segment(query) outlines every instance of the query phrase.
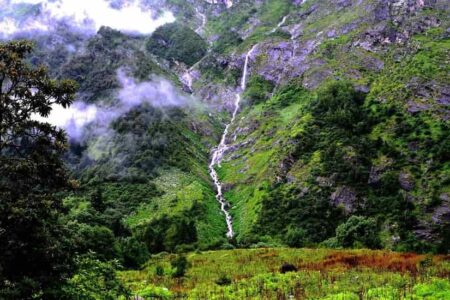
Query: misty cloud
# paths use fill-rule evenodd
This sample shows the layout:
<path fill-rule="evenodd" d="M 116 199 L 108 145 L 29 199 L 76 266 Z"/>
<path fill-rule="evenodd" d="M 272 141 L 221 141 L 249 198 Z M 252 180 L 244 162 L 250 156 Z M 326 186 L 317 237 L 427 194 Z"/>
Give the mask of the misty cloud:
<path fill-rule="evenodd" d="M 149 81 L 143 82 L 136 82 L 134 78 L 127 76 L 124 70 L 120 69 L 117 74 L 118 79 L 121 85 L 121 89 L 117 93 L 117 101 L 114 105 L 101 103 L 97 105 L 89 104 L 79 101 L 75 102 L 71 107 L 65 109 L 60 106 L 55 106 L 48 118 L 34 117 L 36 120 L 48 122 L 53 125 L 57 126 L 66 130 L 71 139 L 79 140 L 83 137 L 86 126 L 92 123 L 99 130 L 108 128 L 112 121 L 129 112 L 133 109 L 143 104 L 148 104 L 157 108 L 164 108 L 185 106 L 189 106 L 193 100 L 189 97 L 183 95 L 166 79 L 154 76 Z"/>
<path fill-rule="evenodd" d="M 171 82 L 168 81 L 162 78 L 154 77 L 151 81 L 138 83 L 132 78 L 127 76 L 123 70 L 118 70 L 118 78 L 122 88 L 118 94 L 122 104 L 125 107 L 134 107 L 143 103 L 148 103 L 155 107 L 185 106 L 188 101 L 186 97 L 180 95 Z"/>
<path fill-rule="evenodd" d="M 55 25 L 62 22 L 68 24 L 72 27 L 94 34 L 102 26 L 107 26 L 126 33 L 149 34 L 153 32 L 156 28 L 167 23 L 175 22 L 175 18 L 171 12 L 166 11 L 160 15 L 156 15 L 154 11 L 143 5 L 142 0 L 137 0 L 121 1 L 120 5 L 113 5 L 110 1 L 102 0 L 91 0 L 87 1 L 71 0 L 58 0 L 54 1 L 46 0 L 0 0 L 0 5 L 3 11 L 0 15 L 0 36 L 7 37 L 16 34 L 37 31 L 45 32 L 53 30 Z M 18 10 L 22 12 L 20 16 Z"/>

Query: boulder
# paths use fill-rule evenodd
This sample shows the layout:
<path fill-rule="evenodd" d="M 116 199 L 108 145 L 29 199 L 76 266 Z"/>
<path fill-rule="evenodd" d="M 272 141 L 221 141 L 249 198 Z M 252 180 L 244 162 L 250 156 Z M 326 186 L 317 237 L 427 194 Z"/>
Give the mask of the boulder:
<path fill-rule="evenodd" d="M 338 206 L 342 206 L 344 209 L 345 213 L 349 214 L 354 211 L 354 207 L 355 207 L 357 199 L 357 195 L 355 191 L 351 188 L 346 186 L 339 186 L 331 196 L 330 199 L 333 205 L 337 207 Z"/>

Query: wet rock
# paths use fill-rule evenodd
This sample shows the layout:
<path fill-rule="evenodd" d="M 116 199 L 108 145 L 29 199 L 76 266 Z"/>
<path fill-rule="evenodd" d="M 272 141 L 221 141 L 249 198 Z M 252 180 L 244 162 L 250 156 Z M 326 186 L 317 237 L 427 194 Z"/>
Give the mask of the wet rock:
<path fill-rule="evenodd" d="M 309 74 L 305 74 L 304 77 L 304 81 L 303 83 L 306 88 L 311 89 L 317 88 L 325 79 L 330 78 L 330 77 L 333 73 L 333 71 L 329 69 L 316 69 Z"/>
<path fill-rule="evenodd" d="M 432 221 L 437 225 L 439 225 L 450 224 L 450 195 L 447 193 L 442 193 L 439 198 L 442 202 L 434 211 L 432 215 Z"/>
<path fill-rule="evenodd" d="M 345 212 L 348 214 L 354 211 L 354 208 L 356 204 L 357 199 L 357 195 L 356 193 L 352 188 L 344 186 L 342 186 L 337 188 L 330 198 L 331 201 L 334 206 L 341 206 L 343 207 Z"/>
<path fill-rule="evenodd" d="M 429 110 L 431 107 L 431 105 L 427 103 L 410 100 L 410 101 L 407 102 L 407 109 L 409 113 L 414 114 L 420 112 Z"/>
<path fill-rule="evenodd" d="M 450 87 L 443 87 L 441 91 L 441 95 L 437 101 L 438 104 L 445 106 L 450 106 Z"/>
<path fill-rule="evenodd" d="M 225 183 L 225 185 L 223 182 L 222 187 L 222 189 L 223 193 L 227 192 L 233 189 L 234 188 L 234 184 Z"/>
<path fill-rule="evenodd" d="M 316 179 L 317 184 L 321 187 L 329 187 L 333 186 L 334 182 L 335 181 L 331 178 L 329 177 L 323 177 L 320 176 L 316 177 Z"/>
<path fill-rule="evenodd" d="M 430 227 L 426 226 L 420 226 L 414 230 L 415 235 L 420 239 L 423 240 L 433 242 L 436 240 L 435 234 L 434 234 L 432 229 Z"/>
<path fill-rule="evenodd" d="M 368 183 L 373 186 L 377 186 L 380 182 L 385 169 L 384 167 L 376 166 L 372 166 L 369 176 L 369 178 Z"/>
<path fill-rule="evenodd" d="M 304 0 L 294 0 L 292 1 L 295 6 L 298 6 L 304 3 L 306 1 Z"/>
<path fill-rule="evenodd" d="M 442 193 L 439 197 L 440 200 L 444 202 L 450 203 L 450 195 L 447 193 Z"/>
<path fill-rule="evenodd" d="M 288 173 L 292 166 L 295 162 L 295 159 L 290 155 L 289 155 L 280 162 L 279 169 L 277 177 L 277 181 L 279 182 L 284 181 L 285 178 L 287 173 Z"/>
<path fill-rule="evenodd" d="M 399 183 L 401 188 L 406 191 L 410 191 L 414 189 L 415 183 L 414 185 L 414 180 L 413 176 L 410 173 L 402 172 L 399 175 Z"/>

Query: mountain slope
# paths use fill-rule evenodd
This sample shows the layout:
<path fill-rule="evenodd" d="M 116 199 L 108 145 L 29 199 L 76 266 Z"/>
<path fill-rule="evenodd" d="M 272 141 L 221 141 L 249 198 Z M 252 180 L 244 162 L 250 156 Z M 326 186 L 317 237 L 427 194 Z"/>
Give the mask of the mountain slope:
<path fill-rule="evenodd" d="M 217 102 L 217 90 L 224 103 L 232 102 L 233 81 L 237 82 L 243 61 L 242 50 L 256 45 L 249 65 L 251 77 L 246 98 L 247 104 L 232 127 L 226 157 L 218 171 L 226 189 L 225 198 L 230 201 L 238 240 L 245 243 L 274 239 L 285 243 L 298 234 L 298 245 L 320 242 L 335 235 L 335 229 L 353 214 L 375 218 L 382 247 L 421 250 L 433 248 L 444 250 L 448 248 L 449 209 L 448 196 L 448 86 L 449 82 L 448 11 L 443 2 L 392 1 L 388 3 L 372 1 L 354 3 L 350 1 L 310 1 L 300 4 L 287 1 L 255 2 L 241 1 L 229 10 L 210 20 L 206 32 L 220 44 L 230 30 L 241 37 L 199 64 L 193 86 L 208 101 Z M 364 116 L 357 122 L 362 128 L 343 132 L 337 124 L 321 125 L 324 114 L 313 111 L 321 97 L 319 88 L 334 80 L 347 80 L 365 95 L 363 102 L 354 107 L 347 106 L 328 109 L 356 110 L 356 115 Z M 335 87 L 322 88 L 322 97 L 336 94 Z M 335 122 L 342 117 L 336 111 Z"/>
<path fill-rule="evenodd" d="M 120 96 L 128 81 L 137 89 L 149 82 L 170 81 L 184 104 L 159 108 L 154 96 L 145 96 L 146 104 L 128 107 L 117 118 L 87 126 L 82 140 L 73 139 L 67 160 L 81 187 L 66 202 L 75 222 L 108 227 L 118 238 L 133 236 L 152 251 L 173 250 L 177 245 L 198 243 L 205 248 L 225 243 L 225 220 L 215 199 L 213 182 L 208 175 L 208 161 L 234 108 L 237 93 L 243 96 L 243 105 L 229 131 L 225 156 L 217 171 L 230 207 L 237 242 L 246 245 L 262 241 L 300 246 L 324 242 L 330 246 L 340 246 L 336 229 L 352 227 L 354 222 L 373 233 L 377 241 L 373 246 L 404 250 L 445 250 L 448 244 L 449 210 L 448 162 L 449 72 L 448 7 L 443 0 L 417 1 L 290 1 L 286 0 L 217 2 L 168 0 L 161 2 L 146 1 L 145 5 L 161 12 L 170 10 L 179 18 L 176 23 L 162 26 L 151 36 L 125 34 L 103 26 L 94 37 L 60 25 L 58 35 L 36 35 L 38 50 L 31 62 L 48 64 L 53 76 L 74 78 L 80 85 L 78 98 L 103 110 L 118 111 L 124 100 Z M 248 60 L 247 88 L 243 92 L 241 84 L 247 54 Z M 188 227 L 187 238 L 173 232 Z M 368 241 L 354 240 L 345 245 L 354 246 Z M 95 201 L 103 203 L 100 210 L 93 209 Z M 369 222 L 357 223 L 361 216 L 368 218 Z M 170 234 L 173 241 L 163 240 Z M 132 101 L 133 92 L 126 95 Z"/>

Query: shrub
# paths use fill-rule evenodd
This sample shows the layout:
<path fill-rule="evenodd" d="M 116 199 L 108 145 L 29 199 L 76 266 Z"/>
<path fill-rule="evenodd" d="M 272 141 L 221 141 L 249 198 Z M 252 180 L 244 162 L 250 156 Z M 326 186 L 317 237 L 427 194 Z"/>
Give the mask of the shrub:
<path fill-rule="evenodd" d="M 167 288 L 163 287 L 159 287 L 151 285 L 152 286 L 148 286 L 141 290 L 137 293 L 140 297 L 139 298 L 139 299 L 143 299 L 141 297 L 143 297 L 146 299 L 159 299 L 163 300 L 167 299 L 171 299 L 172 294 L 171 293 Z M 137 299 L 138 297 L 134 298 L 132 299 Z"/>
<path fill-rule="evenodd" d="M 244 98 L 251 104 L 257 104 L 263 102 L 269 98 L 272 91 L 273 91 L 274 87 L 273 83 L 265 79 L 261 76 L 252 76 L 247 85 L 246 90 L 244 94 Z"/>
<path fill-rule="evenodd" d="M 212 49 L 216 52 L 222 53 L 226 52 L 226 50 L 234 46 L 236 46 L 240 44 L 243 40 L 242 39 L 238 33 L 234 31 L 225 31 L 221 36 L 215 43 Z"/>
<path fill-rule="evenodd" d="M 156 265 L 155 274 L 157 276 L 164 276 L 164 268 L 162 266 L 158 265 L 157 267 Z"/>
<path fill-rule="evenodd" d="M 361 216 L 357 216 L 353 215 L 346 222 L 340 225 L 336 229 L 336 238 L 339 245 L 343 247 L 354 247 L 363 246 L 371 248 L 379 248 L 381 243 L 380 239 L 378 235 L 378 227 L 376 221 L 372 218 L 368 218 Z"/>
<path fill-rule="evenodd" d="M 224 274 L 220 276 L 215 282 L 217 284 L 221 286 L 228 285 L 230 285 L 232 281 L 232 280 Z"/>
<path fill-rule="evenodd" d="M 102 262 L 94 258 L 93 254 L 89 254 L 84 256 L 79 257 L 75 260 L 76 264 L 76 270 L 73 276 L 68 281 L 66 285 L 62 288 L 67 298 L 64 299 L 103 299 L 108 300 L 117 299 L 121 296 L 129 296 L 129 292 L 122 284 L 116 276 L 117 270 L 119 268 L 118 261 Z"/>
<path fill-rule="evenodd" d="M 122 239 L 120 244 L 124 263 L 123 261 L 125 267 L 134 268 L 138 268 L 143 264 L 149 259 L 150 255 L 146 246 L 143 242 L 139 241 L 134 237 L 128 237 L 123 239 Z"/>
<path fill-rule="evenodd" d="M 307 240 L 307 233 L 304 229 L 295 227 L 290 227 L 285 235 L 285 241 L 288 246 L 293 247 L 303 247 L 305 244 Z"/>
<path fill-rule="evenodd" d="M 283 273 L 292 272 L 296 272 L 298 271 L 297 267 L 296 267 L 293 265 L 288 263 L 284 263 L 280 268 L 280 273 L 285 274 Z"/>
<path fill-rule="evenodd" d="M 170 263 L 175 270 L 172 275 L 172 277 L 177 278 L 183 277 L 185 274 L 189 266 L 189 264 L 185 256 L 178 256 L 178 257 Z"/>
<path fill-rule="evenodd" d="M 317 101 L 314 102 L 312 109 L 313 115 L 320 118 L 325 124 L 331 127 L 337 126 L 348 130 L 355 129 L 360 121 L 364 121 L 365 116 L 362 112 L 361 107 L 364 101 L 364 95 L 361 93 L 356 91 L 350 82 L 340 81 L 334 81 L 323 86 L 318 92 Z"/>

